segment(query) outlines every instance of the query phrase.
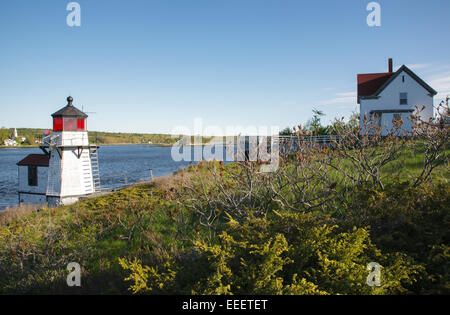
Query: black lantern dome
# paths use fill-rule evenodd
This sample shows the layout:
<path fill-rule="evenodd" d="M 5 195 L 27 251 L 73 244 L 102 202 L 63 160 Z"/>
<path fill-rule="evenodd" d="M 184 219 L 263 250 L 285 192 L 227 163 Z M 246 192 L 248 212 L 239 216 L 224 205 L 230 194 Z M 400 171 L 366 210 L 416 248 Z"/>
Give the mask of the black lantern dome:
<path fill-rule="evenodd" d="M 85 120 L 89 116 L 74 106 L 73 105 L 73 99 L 70 95 L 67 99 L 68 104 L 64 107 L 58 111 L 52 114 L 53 120 L 53 131 L 86 131 L 86 125 Z"/>
<path fill-rule="evenodd" d="M 68 104 L 64 107 L 58 111 L 52 114 L 52 118 L 59 117 L 74 117 L 86 119 L 89 116 L 74 106 L 73 105 L 73 99 L 70 95 L 67 99 Z"/>

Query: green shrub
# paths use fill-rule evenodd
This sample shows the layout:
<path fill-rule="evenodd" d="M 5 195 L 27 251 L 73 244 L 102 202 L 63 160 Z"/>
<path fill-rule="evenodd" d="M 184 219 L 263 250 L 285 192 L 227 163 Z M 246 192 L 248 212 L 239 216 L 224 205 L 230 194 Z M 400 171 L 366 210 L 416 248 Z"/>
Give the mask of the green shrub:
<path fill-rule="evenodd" d="M 413 258 L 416 262 L 424 267 L 424 271 L 417 277 L 418 281 L 411 289 L 416 293 L 431 294 L 450 294 L 450 261 L 449 253 L 450 231 L 450 185 L 441 183 L 425 185 L 418 187 L 413 187 L 406 183 L 400 184 L 391 184 L 383 191 L 361 187 L 355 190 L 353 199 L 345 204 L 345 216 L 339 219 L 348 228 L 352 226 L 366 227 L 370 226 L 372 233 L 372 240 L 383 252 L 392 253 L 401 252 Z"/>
<path fill-rule="evenodd" d="M 232 219 L 226 226 L 217 243 L 212 245 L 200 241 L 195 244 L 196 254 L 195 261 L 197 274 L 193 282 L 180 284 L 185 279 L 184 274 L 193 274 L 193 263 L 191 259 L 170 260 L 170 264 L 177 265 L 158 274 L 158 269 L 143 266 L 132 261 L 123 264 L 126 269 L 132 271 L 127 279 L 135 281 L 131 288 L 136 293 L 152 292 L 154 287 L 161 287 L 164 279 L 170 278 L 173 283 L 171 287 L 183 287 L 185 291 L 177 293 L 210 294 L 266 294 L 270 295 L 283 294 L 395 294 L 408 292 L 405 286 L 414 283 L 414 275 L 421 270 L 405 255 L 399 253 L 391 254 L 383 254 L 371 243 L 368 230 L 356 228 L 348 233 L 337 232 L 337 228 L 323 224 L 330 219 L 306 214 L 279 214 L 268 219 L 260 218 L 253 218 L 242 224 Z M 369 273 L 366 269 L 369 262 L 379 262 L 382 266 L 382 283 L 380 287 L 369 287 L 366 282 Z M 165 293 L 159 289 L 157 293 Z M 174 278 L 174 269 L 177 273 Z"/>

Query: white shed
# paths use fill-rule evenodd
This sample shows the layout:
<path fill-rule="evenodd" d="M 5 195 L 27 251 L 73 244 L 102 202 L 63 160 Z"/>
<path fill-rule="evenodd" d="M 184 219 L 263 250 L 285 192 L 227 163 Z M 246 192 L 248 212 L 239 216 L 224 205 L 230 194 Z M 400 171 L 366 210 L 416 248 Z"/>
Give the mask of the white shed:
<path fill-rule="evenodd" d="M 48 155 L 44 154 L 30 154 L 21 161 L 17 163 L 18 167 L 19 189 L 18 194 L 20 203 L 33 204 L 46 204 L 47 200 L 46 196 L 48 177 L 49 161 L 50 159 Z"/>

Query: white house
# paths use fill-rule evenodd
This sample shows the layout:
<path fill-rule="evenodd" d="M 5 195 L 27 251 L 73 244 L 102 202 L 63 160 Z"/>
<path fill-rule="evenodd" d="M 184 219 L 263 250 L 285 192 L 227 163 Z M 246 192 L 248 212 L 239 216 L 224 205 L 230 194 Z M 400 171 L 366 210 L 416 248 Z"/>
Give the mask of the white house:
<path fill-rule="evenodd" d="M 25 137 L 19 137 L 16 128 L 14 128 L 14 130 L 13 137 L 8 139 L 4 140 L 4 145 L 7 146 L 17 146 L 20 144 L 15 140 L 19 138 L 22 144 L 26 139 Z"/>
<path fill-rule="evenodd" d="M 8 139 L 4 140 L 4 145 L 7 146 L 18 146 L 18 144 L 16 140 L 12 139 Z"/>
<path fill-rule="evenodd" d="M 45 154 L 31 154 L 18 163 L 19 169 L 19 197 L 20 203 L 46 203 L 51 206 L 71 204 L 94 193 L 98 190 L 100 183 L 97 155 L 98 146 L 89 145 L 86 123 L 87 115 L 72 105 L 73 97 L 67 97 L 68 105 L 53 114 L 53 133 L 45 139 L 44 144 L 40 147 Z"/>
<path fill-rule="evenodd" d="M 406 66 L 404 65 L 395 72 L 393 70 L 393 61 L 389 58 L 389 70 L 385 73 L 358 74 L 357 78 L 358 84 L 358 102 L 360 105 L 360 122 L 363 127 L 364 117 L 375 119 L 382 129 L 382 135 L 386 135 L 392 129 L 394 120 L 401 118 L 404 121 L 403 128 L 410 132 L 413 124 L 409 118 L 416 110 L 416 106 L 420 109 L 425 105 L 425 109 L 420 113 L 421 119 L 426 120 L 434 117 L 433 97 L 438 93 Z"/>

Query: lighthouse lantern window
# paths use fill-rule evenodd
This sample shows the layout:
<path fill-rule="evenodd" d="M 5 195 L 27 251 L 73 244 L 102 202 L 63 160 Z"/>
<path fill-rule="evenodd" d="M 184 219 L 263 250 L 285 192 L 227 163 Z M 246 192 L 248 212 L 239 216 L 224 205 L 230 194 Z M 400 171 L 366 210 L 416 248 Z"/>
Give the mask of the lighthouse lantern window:
<path fill-rule="evenodd" d="M 64 131 L 77 131 L 77 122 L 76 118 L 66 117 L 64 117 L 63 120 L 63 127 Z"/>
<path fill-rule="evenodd" d="M 63 129 L 63 122 L 62 118 L 54 118 L 53 121 L 53 131 L 62 131 Z"/>
<path fill-rule="evenodd" d="M 78 119 L 77 122 L 77 129 L 80 130 L 85 130 L 85 119 Z"/>
<path fill-rule="evenodd" d="M 86 131 L 86 119 L 88 116 L 73 105 L 73 98 L 69 96 L 67 99 L 68 104 L 63 108 L 53 114 L 52 113 L 53 121 L 53 131 Z"/>

